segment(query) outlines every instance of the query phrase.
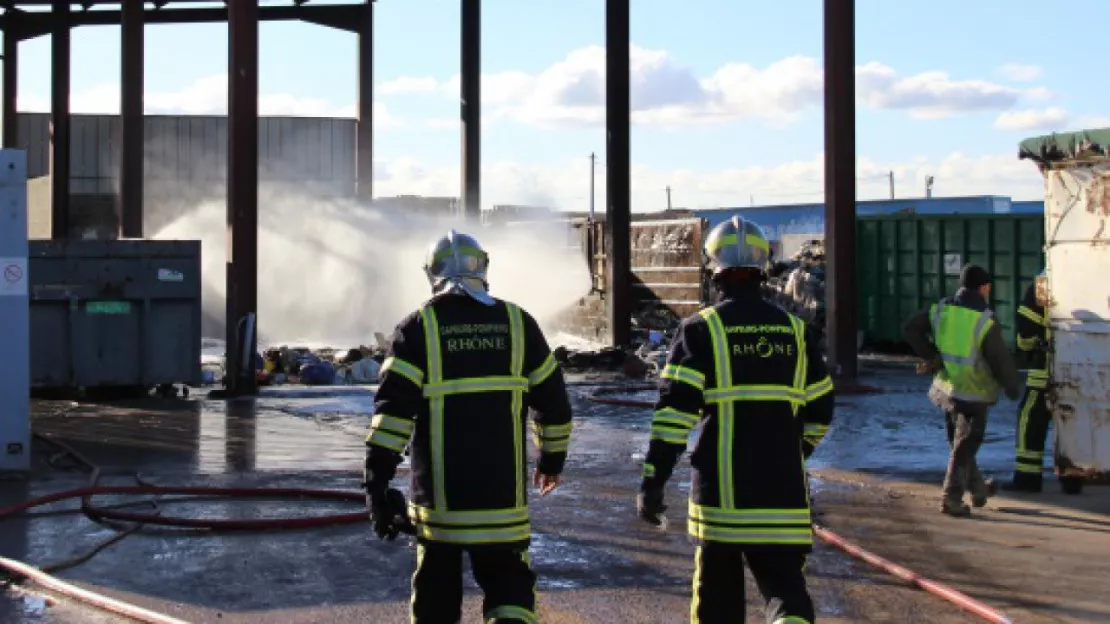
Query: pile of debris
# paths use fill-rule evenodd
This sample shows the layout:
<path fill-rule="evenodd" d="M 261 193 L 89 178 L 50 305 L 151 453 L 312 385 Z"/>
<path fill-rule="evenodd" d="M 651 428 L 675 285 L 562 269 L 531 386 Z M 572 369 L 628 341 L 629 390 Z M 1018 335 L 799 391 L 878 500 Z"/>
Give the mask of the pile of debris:
<path fill-rule="evenodd" d="M 764 296 L 805 321 L 820 338 L 823 346 L 826 310 L 825 294 L 826 290 L 826 263 L 824 241 L 815 239 L 805 242 L 798 251 L 788 260 L 775 263 L 764 286 Z"/>

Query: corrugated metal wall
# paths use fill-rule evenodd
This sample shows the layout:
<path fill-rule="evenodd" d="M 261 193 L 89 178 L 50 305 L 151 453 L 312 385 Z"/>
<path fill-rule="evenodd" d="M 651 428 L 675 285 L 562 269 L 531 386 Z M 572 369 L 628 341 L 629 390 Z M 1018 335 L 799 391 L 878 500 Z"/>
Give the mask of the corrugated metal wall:
<path fill-rule="evenodd" d="M 355 145 L 356 121 L 351 119 L 267 117 L 260 119 L 259 160 L 261 181 L 278 181 L 302 184 L 343 196 L 353 196 L 355 188 Z M 150 186 L 161 186 L 166 183 L 221 182 L 226 178 L 227 118 L 222 116 L 148 116 L 145 127 L 146 149 L 146 178 Z M 72 193 L 115 193 L 119 168 L 118 115 L 74 115 L 72 122 Z M 48 175 L 49 170 L 50 138 L 50 115 L 46 113 L 18 113 L 19 144 L 27 151 L 29 177 Z"/>

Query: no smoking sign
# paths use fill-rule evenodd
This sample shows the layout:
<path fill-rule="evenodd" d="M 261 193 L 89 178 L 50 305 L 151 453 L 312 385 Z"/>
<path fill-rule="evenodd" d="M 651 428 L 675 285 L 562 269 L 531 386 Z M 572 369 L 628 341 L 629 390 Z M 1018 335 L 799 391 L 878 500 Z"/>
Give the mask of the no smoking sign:
<path fill-rule="evenodd" d="M 0 258 L 0 267 L 2 267 L 2 271 L 0 271 L 0 296 L 26 296 L 28 291 L 27 278 L 27 260 L 24 258 Z"/>

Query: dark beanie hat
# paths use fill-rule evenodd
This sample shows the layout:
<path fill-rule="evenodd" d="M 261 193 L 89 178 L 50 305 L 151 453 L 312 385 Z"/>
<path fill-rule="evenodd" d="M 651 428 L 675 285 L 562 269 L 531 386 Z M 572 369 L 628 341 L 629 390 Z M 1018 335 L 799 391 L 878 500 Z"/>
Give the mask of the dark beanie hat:
<path fill-rule="evenodd" d="M 965 288 L 972 289 L 976 289 L 991 282 L 991 276 L 987 270 L 977 265 L 969 264 L 963 268 L 960 278 L 960 285 Z"/>

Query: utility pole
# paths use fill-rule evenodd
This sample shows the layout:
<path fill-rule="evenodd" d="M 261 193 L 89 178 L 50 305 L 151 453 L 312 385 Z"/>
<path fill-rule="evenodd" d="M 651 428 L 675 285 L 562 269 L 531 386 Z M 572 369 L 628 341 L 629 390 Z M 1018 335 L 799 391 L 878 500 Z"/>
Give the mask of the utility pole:
<path fill-rule="evenodd" d="M 891 170 L 889 173 L 889 180 L 890 198 L 891 200 L 895 199 L 895 191 L 894 172 Z"/>
<path fill-rule="evenodd" d="M 667 200 L 667 209 L 668 211 L 672 210 L 672 188 L 668 185 L 665 190 L 666 190 Z"/>
<path fill-rule="evenodd" d="M 589 222 L 592 223 L 595 217 L 595 183 L 596 161 L 596 154 L 591 151 L 590 158 L 590 182 L 589 186 L 590 190 L 589 201 Z"/>

